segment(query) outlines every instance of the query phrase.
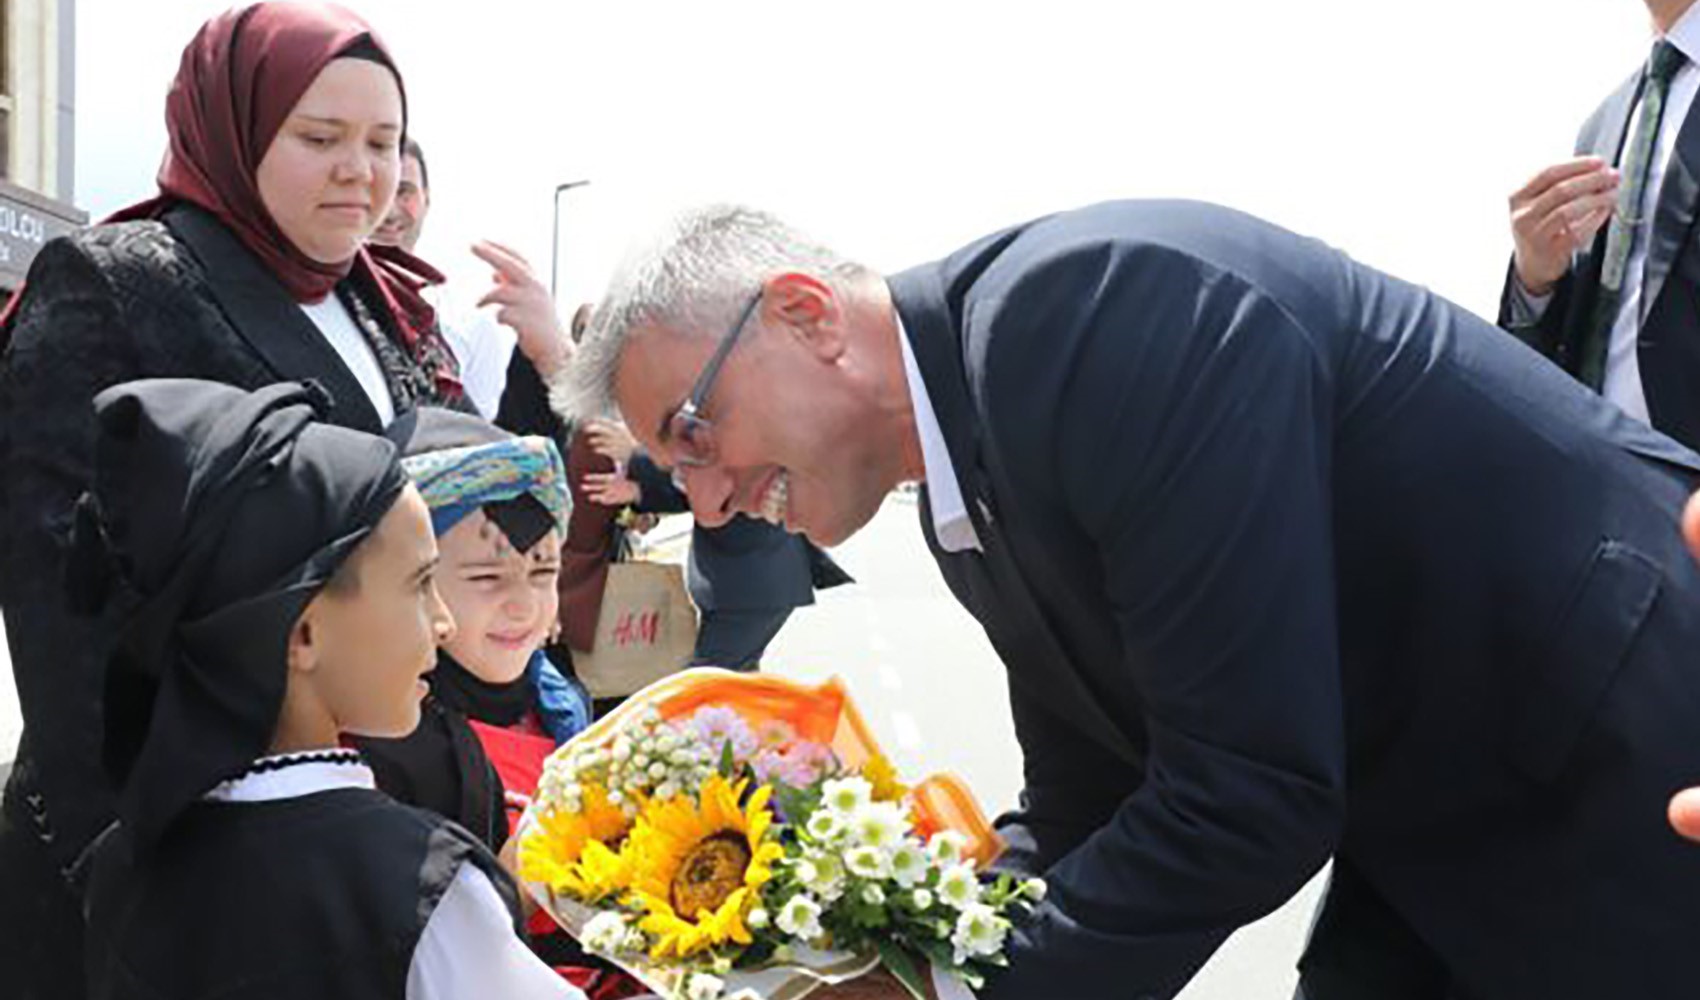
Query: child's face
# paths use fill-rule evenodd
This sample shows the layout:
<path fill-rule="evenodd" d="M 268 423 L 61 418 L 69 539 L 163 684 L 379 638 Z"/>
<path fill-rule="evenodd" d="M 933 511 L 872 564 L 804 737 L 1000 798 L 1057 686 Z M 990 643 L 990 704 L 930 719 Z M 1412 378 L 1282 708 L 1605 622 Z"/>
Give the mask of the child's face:
<path fill-rule="evenodd" d="M 479 510 L 461 520 L 438 540 L 443 558 L 437 584 L 457 623 L 456 636 L 443 647 L 462 665 L 483 681 L 500 684 L 511 682 L 523 675 L 532 654 L 546 641 L 555 623 L 558 606 L 557 580 L 560 564 L 560 536 L 553 530 L 524 553 L 517 552 L 504 534 Z"/>
<path fill-rule="evenodd" d="M 353 579 L 347 588 L 328 588 L 316 596 L 303 619 L 312 627 L 314 691 L 341 733 L 391 739 L 408 735 L 418 725 L 420 701 L 428 689 L 422 676 L 435 668 L 438 642 L 452 637 L 456 624 L 435 587 L 437 549 L 426 504 L 411 484 L 352 557 Z"/>

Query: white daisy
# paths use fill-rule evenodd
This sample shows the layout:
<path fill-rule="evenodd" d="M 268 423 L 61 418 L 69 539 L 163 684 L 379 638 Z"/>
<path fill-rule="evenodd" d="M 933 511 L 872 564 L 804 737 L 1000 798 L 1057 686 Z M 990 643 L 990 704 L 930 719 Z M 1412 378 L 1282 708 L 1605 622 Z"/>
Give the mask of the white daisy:
<path fill-rule="evenodd" d="M 787 934 L 806 943 L 817 939 L 823 934 L 819 921 L 822 911 L 821 905 L 807 895 L 800 894 L 793 897 L 783 905 L 777 918 L 778 927 Z"/>

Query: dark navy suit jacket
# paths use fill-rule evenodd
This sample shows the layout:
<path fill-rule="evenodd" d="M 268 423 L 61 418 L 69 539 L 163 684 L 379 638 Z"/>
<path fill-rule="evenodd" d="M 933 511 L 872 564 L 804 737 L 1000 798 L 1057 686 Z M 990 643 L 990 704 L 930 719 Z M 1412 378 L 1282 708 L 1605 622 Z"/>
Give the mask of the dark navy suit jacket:
<path fill-rule="evenodd" d="M 985 553 L 935 554 L 952 589 L 981 622 L 1006 665 L 1026 776 L 1021 810 L 1002 820 L 1011 865 L 1047 873 L 1052 894 L 1011 941 L 1012 966 L 988 984 L 984 999 L 1172 997 L 1231 931 L 1282 904 L 1336 851 L 1348 857 L 1444 961 L 1466 994 L 1510 1000 L 1571 996 L 1692 997 L 1692 945 L 1700 920 L 1700 848 L 1680 842 L 1664 824 L 1669 793 L 1700 778 L 1700 575 L 1677 532 L 1678 511 L 1700 477 L 1697 456 L 1621 415 L 1521 344 L 1449 302 L 1246 215 L 1197 203 L 1129 201 L 1054 216 L 995 235 L 889 281 Z"/>

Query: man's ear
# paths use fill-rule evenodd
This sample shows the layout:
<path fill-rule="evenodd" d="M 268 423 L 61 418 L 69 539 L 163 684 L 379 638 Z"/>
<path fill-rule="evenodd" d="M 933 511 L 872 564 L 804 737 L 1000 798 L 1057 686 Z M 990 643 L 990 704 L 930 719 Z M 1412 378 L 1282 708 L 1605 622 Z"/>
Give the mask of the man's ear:
<path fill-rule="evenodd" d="M 771 277 L 764 282 L 761 311 L 765 325 L 789 330 L 804 341 L 817 356 L 826 361 L 836 361 L 846 350 L 846 334 L 842 304 L 834 289 L 816 277 L 796 272 L 785 272 Z"/>

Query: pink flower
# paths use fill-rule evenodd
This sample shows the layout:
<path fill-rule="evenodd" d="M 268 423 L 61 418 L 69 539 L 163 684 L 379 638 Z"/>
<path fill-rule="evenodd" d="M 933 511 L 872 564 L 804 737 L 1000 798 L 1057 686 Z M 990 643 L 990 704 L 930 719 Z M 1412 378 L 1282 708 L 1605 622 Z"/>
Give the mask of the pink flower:
<path fill-rule="evenodd" d="M 690 720 L 690 725 L 700 739 L 711 751 L 711 762 L 717 764 L 727 744 L 731 744 L 734 758 L 740 762 L 748 761 L 755 755 L 758 748 L 756 735 L 745 721 L 734 709 L 718 706 L 705 706 L 695 711 Z"/>
<path fill-rule="evenodd" d="M 757 781 L 764 784 L 777 782 L 795 788 L 807 788 L 822 779 L 835 764 L 835 759 L 830 749 L 820 744 L 804 741 L 798 741 L 784 747 L 762 751 L 752 762 Z"/>
<path fill-rule="evenodd" d="M 778 748 L 790 743 L 798 737 L 794 727 L 782 720 L 769 720 L 758 727 L 757 733 L 759 744 L 764 748 Z"/>

